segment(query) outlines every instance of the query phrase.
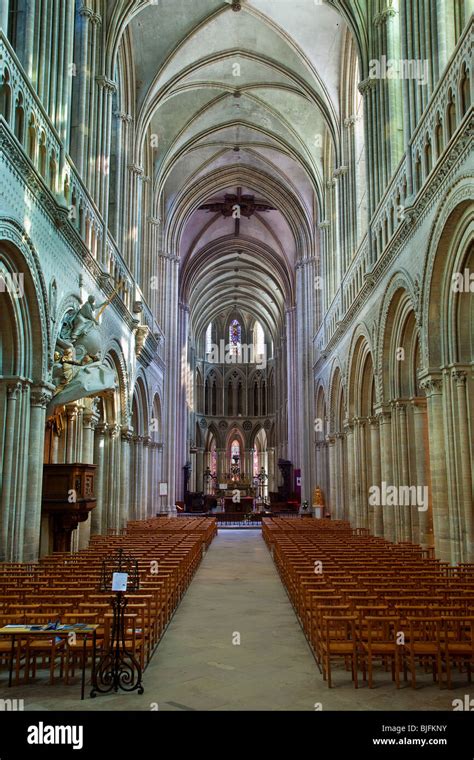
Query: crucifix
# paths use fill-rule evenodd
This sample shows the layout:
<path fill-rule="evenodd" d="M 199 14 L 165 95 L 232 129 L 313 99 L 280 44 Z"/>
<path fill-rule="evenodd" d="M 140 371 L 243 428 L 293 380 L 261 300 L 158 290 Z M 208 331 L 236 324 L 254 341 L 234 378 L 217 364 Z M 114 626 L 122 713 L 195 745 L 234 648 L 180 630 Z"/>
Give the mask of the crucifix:
<path fill-rule="evenodd" d="M 224 201 L 217 201 L 201 205 L 199 209 L 214 213 L 219 212 L 226 218 L 233 217 L 235 220 L 235 237 L 238 237 L 240 233 L 240 220 L 242 216 L 249 218 L 257 212 L 267 212 L 276 210 L 275 208 L 261 200 L 256 201 L 255 196 L 248 194 L 242 194 L 242 187 L 237 187 L 237 194 L 225 194 Z"/>

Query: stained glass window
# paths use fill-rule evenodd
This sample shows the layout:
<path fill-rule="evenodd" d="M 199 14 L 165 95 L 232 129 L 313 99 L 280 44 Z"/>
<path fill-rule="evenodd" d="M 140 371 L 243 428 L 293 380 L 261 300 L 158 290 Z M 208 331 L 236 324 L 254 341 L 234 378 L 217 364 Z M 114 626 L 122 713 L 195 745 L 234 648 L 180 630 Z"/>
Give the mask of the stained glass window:
<path fill-rule="evenodd" d="M 210 470 L 213 475 L 217 475 L 217 455 L 216 444 L 214 440 L 211 445 Z"/>
<path fill-rule="evenodd" d="M 237 320 L 233 320 L 229 327 L 229 337 L 230 353 L 236 354 L 240 351 L 241 345 L 241 328 L 240 324 Z"/>
<path fill-rule="evenodd" d="M 231 460 L 233 463 L 233 458 L 234 456 L 238 456 L 240 460 L 240 445 L 238 441 L 239 440 L 234 440 L 231 445 Z"/>

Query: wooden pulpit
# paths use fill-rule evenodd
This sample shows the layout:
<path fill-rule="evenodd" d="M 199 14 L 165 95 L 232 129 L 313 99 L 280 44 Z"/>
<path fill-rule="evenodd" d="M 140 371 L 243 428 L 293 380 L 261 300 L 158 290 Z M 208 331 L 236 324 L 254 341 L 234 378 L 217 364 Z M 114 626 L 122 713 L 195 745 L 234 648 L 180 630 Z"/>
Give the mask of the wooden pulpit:
<path fill-rule="evenodd" d="M 42 511 L 49 516 L 53 534 L 53 551 L 70 551 L 72 531 L 76 529 L 78 524 L 86 520 L 90 512 L 96 505 L 95 490 L 95 478 L 96 464 L 74 463 L 72 464 L 44 464 L 43 469 L 43 482 Z"/>

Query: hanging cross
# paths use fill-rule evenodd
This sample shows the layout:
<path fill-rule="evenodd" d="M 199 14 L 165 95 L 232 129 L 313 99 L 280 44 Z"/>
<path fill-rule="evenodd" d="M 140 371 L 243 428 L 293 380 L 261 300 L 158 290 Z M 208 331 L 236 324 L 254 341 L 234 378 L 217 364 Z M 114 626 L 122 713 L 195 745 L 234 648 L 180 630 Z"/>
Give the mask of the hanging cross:
<path fill-rule="evenodd" d="M 240 220 L 242 216 L 249 218 L 257 212 L 268 212 L 276 209 L 263 201 L 256 201 L 255 196 L 247 194 L 242 194 L 242 187 L 237 187 L 237 194 L 225 194 L 224 201 L 218 201 L 204 204 L 199 207 L 200 210 L 205 210 L 209 212 L 220 213 L 226 218 L 233 217 L 235 220 L 235 237 L 238 237 L 240 233 Z"/>

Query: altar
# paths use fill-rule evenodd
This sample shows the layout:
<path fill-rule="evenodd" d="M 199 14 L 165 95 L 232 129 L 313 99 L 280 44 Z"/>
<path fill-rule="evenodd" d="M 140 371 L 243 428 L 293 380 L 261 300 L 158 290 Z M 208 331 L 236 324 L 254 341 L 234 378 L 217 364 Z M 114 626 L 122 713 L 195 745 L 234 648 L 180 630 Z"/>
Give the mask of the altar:
<path fill-rule="evenodd" d="M 231 495 L 224 497 L 224 512 L 227 513 L 233 512 L 238 513 L 248 513 L 253 511 L 254 498 L 251 496 L 241 496 L 239 501 L 234 501 Z"/>

